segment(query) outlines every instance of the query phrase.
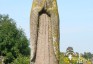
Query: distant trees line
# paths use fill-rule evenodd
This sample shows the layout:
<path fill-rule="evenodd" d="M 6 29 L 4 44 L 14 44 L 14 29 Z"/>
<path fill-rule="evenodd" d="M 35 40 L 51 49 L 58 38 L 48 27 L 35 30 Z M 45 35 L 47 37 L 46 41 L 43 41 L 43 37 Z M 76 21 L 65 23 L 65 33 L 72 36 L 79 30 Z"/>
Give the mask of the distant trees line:
<path fill-rule="evenodd" d="M 93 54 L 90 52 L 84 52 L 83 57 L 87 59 L 88 61 L 88 59 L 92 59 L 93 58 Z"/>

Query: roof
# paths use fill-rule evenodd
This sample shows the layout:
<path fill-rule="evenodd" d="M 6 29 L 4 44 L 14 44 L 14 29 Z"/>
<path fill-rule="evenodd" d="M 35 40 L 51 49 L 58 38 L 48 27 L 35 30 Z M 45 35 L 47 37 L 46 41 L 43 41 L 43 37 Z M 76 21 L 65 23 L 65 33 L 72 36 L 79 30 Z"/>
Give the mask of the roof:
<path fill-rule="evenodd" d="M 72 51 L 74 49 L 72 47 L 68 47 L 67 50 Z"/>

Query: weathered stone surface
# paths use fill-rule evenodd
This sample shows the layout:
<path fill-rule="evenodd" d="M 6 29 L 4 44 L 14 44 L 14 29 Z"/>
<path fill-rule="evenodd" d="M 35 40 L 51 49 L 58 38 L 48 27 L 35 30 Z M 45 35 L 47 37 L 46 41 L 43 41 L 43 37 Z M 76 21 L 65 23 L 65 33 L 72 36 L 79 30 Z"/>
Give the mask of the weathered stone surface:
<path fill-rule="evenodd" d="M 4 64 L 4 57 L 2 56 L 0 56 L 0 64 Z"/>
<path fill-rule="evenodd" d="M 31 13 L 31 19 L 30 23 L 31 33 L 30 32 L 31 36 L 31 64 L 59 64 L 59 23 L 58 12 L 57 7 L 56 0 L 34 0 L 33 3 Z"/>

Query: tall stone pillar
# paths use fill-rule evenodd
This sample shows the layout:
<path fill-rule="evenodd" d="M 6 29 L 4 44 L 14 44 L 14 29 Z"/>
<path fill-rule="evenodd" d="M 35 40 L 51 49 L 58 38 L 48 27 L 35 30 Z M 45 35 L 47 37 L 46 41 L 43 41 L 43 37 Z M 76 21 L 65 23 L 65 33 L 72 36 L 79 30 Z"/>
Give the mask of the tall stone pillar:
<path fill-rule="evenodd" d="M 31 31 L 30 29 L 31 43 L 31 60 L 30 64 L 59 64 L 59 18 L 58 13 L 57 4 L 56 0 L 33 0 L 33 3 L 31 11 L 30 22 L 30 27 Z"/>

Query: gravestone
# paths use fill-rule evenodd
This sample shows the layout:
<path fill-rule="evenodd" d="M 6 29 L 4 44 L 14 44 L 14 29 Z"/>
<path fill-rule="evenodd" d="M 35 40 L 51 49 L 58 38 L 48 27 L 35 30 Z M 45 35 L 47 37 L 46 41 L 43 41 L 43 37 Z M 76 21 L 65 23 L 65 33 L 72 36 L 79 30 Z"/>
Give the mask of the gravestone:
<path fill-rule="evenodd" d="M 58 13 L 57 4 L 56 0 L 33 0 L 33 3 L 31 11 L 30 20 L 30 27 L 31 31 L 30 29 L 31 44 L 31 60 L 30 64 L 59 64 L 59 17 Z"/>
<path fill-rule="evenodd" d="M 2 56 L 0 56 L 0 64 L 4 64 L 4 57 Z"/>

